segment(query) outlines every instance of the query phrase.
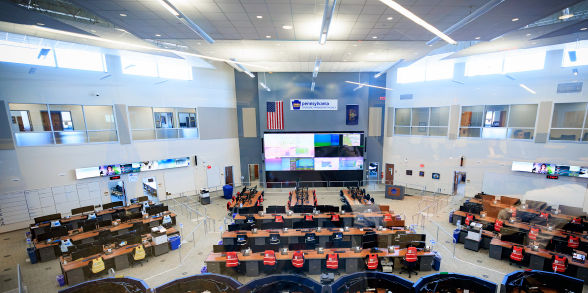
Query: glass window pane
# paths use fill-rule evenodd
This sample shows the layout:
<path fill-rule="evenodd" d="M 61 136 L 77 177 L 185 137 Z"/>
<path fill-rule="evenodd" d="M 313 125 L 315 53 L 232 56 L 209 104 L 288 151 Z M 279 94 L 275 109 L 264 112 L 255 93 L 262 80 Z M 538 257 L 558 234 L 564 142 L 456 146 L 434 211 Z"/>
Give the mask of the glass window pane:
<path fill-rule="evenodd" d="M 74 49 L 56 48 L 55 53 L 57 61 L 57 66 L 61 68 L 65 68 L 85 70 L 106 72 L 106 66 L 104 60 L 104 55 L 100 52 L 96 50 L 88 49 L 84 50 L 80 49 Z"/>
<path fill-rule="evenodd" d="M 565 49 L 564 48 L 562 66 L 565 67 L 577 66 L 588 65 L 588 48 L 578 48 L 578 45 L 582 46 L 586 46 L 586 42 L 582 41 L 578 42 L 571 43 L 571 46 Z M 572 56 L 575 56 L 575 61 L 571 61 L 569 52 L 573 50 Z"/>
<path fill-rule="evenodd" d="M 582 141 L 587 142 L 588 142 L 588 130 L 584 130 L 582 137 Z"/>
<path fill-rule="evenodd" d="M 429 108 L 412 108 L 412 126 L 428 126 L 429 114 Z"/>
<path fill-rule="evenodd" d="M 402 67 L 398 68 L 397 73 L 397 83 L 404 83 L 421 82 L 425 80 L 425 65 L 423 62 L 419 62 L 410 65 L 406 67 Z"/>
<path fill-rule="evenodd" d="M 487 127 L 489 128 L 483 128 L 482 133 L 482 137 L 486 139 L 505 139 L 507 130 L 506 128 L 493 128 Z"/>
<path fill-rule="evenodd" d="M 578 141 L 580 140 L 581 130 L 579 129 L 551 129 L 550 134 L 550 140 L 557 140 L 574 141 Z"/>
<path fill-rule="evenodd" d="M 449 79 L 453 78 L 454 68 L 454 60 L 445 60 L 441 61 L 435 61 L 427 63 L 426 74 L 426 81 Z"/>
<path fill-rule="evenodd" d="M 174 128 L 173 122 L 173 113 L 171 112 L 154 112 L 155 124 L 156 128 Z"/>
<path fill-rule="evenodd" d="M 117 132 L 114 130 L 106 130 L 104 131 L 89 131 L 88 134 L 88 138 L 89 142 L 101 142 L 118 141 Z"/>
<path fill-rule="evenodd" d="M 508 125 L 510 127 L 528 127 L 532 128 L 535 127 L 535 123 L 537 114 L 538 105 L 534 104 L 528 105 L 511 105 Z"/>
<path fill-rule="evenodd" d="M 196 128 L 181 128 L 183 129 L 179 129 L 179 137 L 182 138 L 198 138 L 198 129 Z"/>
<path fill-rule="evenodd" d="M 484 127 L 506 127 L 506 122 L 508 118 L 508 105 L 487 105 L 485 108 L 485 112 Z"/>
<path fill-rule="evenodd" d="M 153 129 L 149 129 L 151 130 L 132 130 L 132 139 L 135 140 L 154 140 L 155 138 L 155 130 Z"/>
<path fill-rule="evenodd" d="M 192 68 L 190 64 L 186 60 L 182 59 L 166 57 L 158 57 L 158 71 L 159 77 L 164 78 L 176 79 L 185 80 L 192 80 Z"/>
<path fill-rule="evenodd" d="M 429 136 L 447 136 L 448 128 L 449 127 L 429 127 Z"/>
<path fill-rule="evenodd" d="M 196 128 L 196 114 L 194 113 L 180 112 L 178 112 L 178 124 L 180 128 Z"/>
<path fill-rule="evenodd" d="M 489 75 L 490 74 L 501 74 L 503 66 L 503 54 L 486 54 L 484 55 L 479 55 L 471 57 L 470 56 L 466 62 L 465 71 L 465 76 Z"/>
<path fill-rule="evenodd" d="M 156 57 L 152 55 L 139 53 L 127 52 L 121 52 L 120 57 L 121 61 L 122 71 L 125 74 L 156 77 L 158 76 L 157 68 L 157 64 Z"/>
<path fill-rule="evenodd" d="M 156 135 L 157 139 L 165 139 L 178 138 L 178 130 L 176 129 L 168 129 L 162 128 L 164 129 L 157 129 L 156 131 Z"/>
<path fill-rule="evenodd" d="M 517 72 L 529 71 L 534 70 L 541 70 L 544 68 L 546 52 L 545 49 L 518 50 L 513 53 L 507 53 L 504 60 L 504 73 Z"/>
<path fill-rule="evenodd" d="M 84 131 L 58 131 L 54 132 L 55 136 L 55 140 L 56 144 L 80 144 L 87 143 L 87 139 L 86 132 Z"/>
<path fill-rule="evenodd" d="M 395 134 L 406 135 L 410 135 L 410 127 L 400 127 L 396 126 L 395 128 L 394 126 L 394 132 Z"/>
<path fill-rule="evenodd" d="M 11 119 L 11 124 L 13 132 L 21 132 L 21 126 L 19 120 L 24 118 L 15 117 L 12 113 L 21 113 L 18 115 L 24 115 L 23 112 L 28 112 L 29 119 L 29 123 L 32 131 L 40 132 L 43 131 L 51 131 L 51 126 L 49 122 L 42 119 L 42 112 L 47 112 L 47 105 L 43 104 L 24 104 L 10 103 L 9 108 L 13 117 Z M 24 129 L 25 125 L 23 120 L 22 126 Z M 43 125 L 44 122 L 47 122 L 47 125 Z"/>
<path fill-rule="evenodd" d="M 411 127 L 411 135 L 420 135 L 425 136 L 427 135 L 427 131 L 428 127 L 422 126 L 424 127 Z"/>
<path fill-rule="evenodd" d="M 527 129 L 513 128 L 509 128 L 508 131 L 508 138 L 515 139 L 533 139 L 534 137 L 534 129 Z"/>
<path fill-rule="evenodd" d="M 112 106 L 83 106 L 87 126 L 88 130 L 112 130 L 116 128 Z"/>
<path fill-rule="evenodd" d="M 460 128 L 460 137 L 480 137 L 481 131 L 481 129 L 479 128 Z"/>
<path fill-rule="evenodd" d="M 55 59 L 53 55 L 54 53 L 53 49 L 47 47 L 39 46 L 35 44 L 31 44 L 15 42 L 0 40 L 0 62 L 7 62 L 45 66 L 55 67 Z"/>
<path fill-rule="evenodd" d="M 554 106 L 554 111 L 552 121 L 552 128 L 582 128 L 582 121 L 585 118 L 586 106 L 587 103 L 555 103 Z"/>
<path fill-rule="evenodd" d="M 461 121 L 461 126 L 482 126 L 484 107 L 485 106 L 464 106 L 463 108 L 462 106 Z"/>
<path fill-rule="evenodd" d="M 81 105 L 49 105 L 51 123 L 53 127 L 53 131 L 79 131 L 86 130 L 83 113 Z M 48 123 L 49 116 L 46 110 L 41 113 L 45 125 L 46 121 Z"/>
<path fill-rule="evenodd" d="M 432 126 L 448 126 L 449 116 L 449 107 L 433 107 L 432 109 L 431 107 L 430 124 Z"/>
<path fill-rule="evenodd" d="M 15 141 L 17 146 L 32 146 L 41 145 L 54 144 L 53 133 L 51 132 L 31 132 L 29 133 L 15 133 Z"/>
<path fill-rule="evenodd" d="M 395 110 L 395 125 L 398 126 L 408 126 L 410 125 L 411 113 L 411 109 L 409 108 L 398 108 L 396 109 Z"/>
<path fill-rule="evenodd" d="M 145 107 L 129 106 L 128 108 L 130 124 L 132 129 L 154 129 L 154 122 L 152 112 L 152 107 Z"/>
<path fill-rule="evenodd" d="M 13 110 L 15 111 L 10 111 L 11 117 L 11 125 L 13 132 L 32 132 L 33 128 L 32 123 L 30 118 L 30 114 L 28 110 Z"/>

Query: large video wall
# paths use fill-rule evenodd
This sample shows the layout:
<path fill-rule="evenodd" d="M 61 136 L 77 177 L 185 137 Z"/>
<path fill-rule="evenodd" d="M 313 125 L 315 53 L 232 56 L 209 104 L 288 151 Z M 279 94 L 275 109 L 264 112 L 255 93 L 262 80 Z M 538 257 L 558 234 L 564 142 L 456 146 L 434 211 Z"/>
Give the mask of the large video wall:
<path fill-rule="evenodd" d="M 148 171 L 184 167 L 190 166 L 190 157 L 183 157 L 180 158 L 157 160 L 120 164 L 115 164 L 91 167 L 83 168 L 79 168 L 75 170 L 76 175 L 76 179 L 81 179 L 97 177 L 106 177 L 132 173 L 136 173 Z"/>
<path fill-rule="evenodd" d="M 264 142 L 265 166 L 267 180 L 271 182 L 301 180 L 317 180 L 321 181 L 346 180 L 361 180 L 363 172 L 364 158 L 364 135 L 360 132 L 353 133 L 264 133 Z"/>
<path fill-rule="evenodd" d="M 544 174 L 548 175 L 561 176 L 575 177 L 588 178 L 588 167 L 576 166 L 564 165 L 560 165 L 551 163 L 541 162 L 521 162 L 513 161 L 512 166 L 512 171 L 527 172 L 539 174 Z"/>

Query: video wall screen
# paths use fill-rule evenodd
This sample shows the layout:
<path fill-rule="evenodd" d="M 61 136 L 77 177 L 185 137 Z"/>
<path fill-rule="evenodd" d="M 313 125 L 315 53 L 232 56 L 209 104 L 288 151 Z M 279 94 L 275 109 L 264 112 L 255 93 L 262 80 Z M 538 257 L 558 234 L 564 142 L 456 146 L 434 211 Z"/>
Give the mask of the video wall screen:
<path fill-rule="evenodd" d="M 97 177 L 105 177 L 125 174 L 164 169 L 184 167 L 190 166 L 190 157 L 184 157 L 182 158 L 168 159 L 148 161 L 139 162 L 123 164 L 116 164 L 93 167 L 79 168 L 75 170 L 76 175 L 76 179 L 81 179 Z"/>
<path fill-rule="evenodd" d="M 512 166 L 512 171 L 525 172 L 541 174 L 563 176 L 573 177 L 588 178 L 588 167 L 575 166 L 563 165 L 559 165 L 550 163 L 540 162 L 523 162 L 513 161 Z"/>
<path fill-rule="evenodd" d="M 265 163 L 266 171 L 328 171 L 351 170 L 363 170 L 363 156 L 364 156 L 363 133 L 264 133 L 264 145 Z"/>

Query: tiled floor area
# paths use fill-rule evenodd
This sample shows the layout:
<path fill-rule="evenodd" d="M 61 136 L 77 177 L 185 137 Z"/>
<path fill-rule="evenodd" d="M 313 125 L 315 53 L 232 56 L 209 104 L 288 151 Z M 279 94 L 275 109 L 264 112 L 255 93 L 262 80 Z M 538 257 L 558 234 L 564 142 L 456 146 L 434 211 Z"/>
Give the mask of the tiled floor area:
<path fill-rule="evenodd" d="M 176 227 L 182 231 L 183 244 L 181 248 L 158 257 L 153 257 L 141 266 L 118 271 L 116 275 L 130 276 L 144 280 L 151 287 L 155 287 L 174 279 L 200 273 L 205 259 L 212 249 L 212 245 L 219 241 L 221 232 L 225 227 L 226 201 L 214 193 L 210 205 L 201 206 L 195 197 L 170 200 L 166 202 L 178 216 Z M 369 192 L 375 198 L 376 203 L 390 205 L 394 212 L 405 216 L 408 224 L 416 224 L 418 215 L 426 215 L 424 229 L 418 226 L 417 231 L 427 233 L 427 240 L 434 239 L 436 243 L 433 248 L 442 255 L 441 271 L 464 273 L 485 278 L 493 282 L 500 283 L 505 274 L 519 268 L 509 266 L 508 262 L 489 259 L 487 249 L 476 252 L 465 250 L 462 244 L 453 245 L 451 233 L 455 227 L 448 222 L 448 211 L 458 207 L 461 201 L 447 196 L 439 196 L 436 201 L 430 196 L 415 195 L 405 197 L 404 201 L 397 201 L 385 199 L 382 191 Z M 21 264 L 24 283 L 28 288 L 28 292 L 56 292 L 59 288 L 56 281 L 56 275 L 61 274 L 58 260 L 34 264 L 28 262 L 26 253 L 25 230 L 0 234 L 0 293 L 16 288 L 17 281 L 16 272 L 16 265 Z M 285 205 L 289 189 L 266 191 L 265 205 Z M 319 204 L 327 204 L 340 205 L 338 191 L 332 188 L 328 190 L 318 188 L 317 193 Z M 206 223 L 207 229 L 200 217 L 196 217 L 194 210 L 207 215 L 212 219 Z M 421 276 L 436 272 L 419 272 L 419 276 L 412 276 L 411 280 L 415 281 Z M 239 282 L 246 283 L 253 278 L 239 277 Z M 314 278 L 318 280 L 318 276 L 309 276 Z M 395 268 L 395 273 L 400 270 Z M 429 206 L 429 210 L 423 210 Z"/>

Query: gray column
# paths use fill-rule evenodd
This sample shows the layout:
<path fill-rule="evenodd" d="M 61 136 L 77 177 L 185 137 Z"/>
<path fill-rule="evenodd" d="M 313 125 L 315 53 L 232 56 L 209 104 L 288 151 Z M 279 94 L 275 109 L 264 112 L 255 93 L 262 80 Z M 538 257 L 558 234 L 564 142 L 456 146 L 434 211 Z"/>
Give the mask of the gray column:
<path fill-rule="evenodd" d="M 550 123 L 551 119 L 537 119 L 535 131 L 535 143 L 546 143 L 548 139 Z M 538 117 L 551 117 L 553 110 L 553 101 L 546 101 L 544 102 L 540 102 L 538 110 Z"/>
<path fill-rule="evenodd" d="M 119 138 L 120 144 L 131 144 L 131 137 L 130 126 L 127 108 L 127 105 L 123 104 L 114 104 L 114 111 L 117 123 L 117 131 Z"/>
<path fill-rule="evenodd" d="M 449 121 L 448 138 L 453 140 L 457 139 L 459 130 L 459 122 L 461 113 L 461 109 L 460 105 L 451 105 L 450 107 L 450 111 L 449 115 L 450 117 Z"/>
<path fill-rule="evenodd" d="M 389 107 L 387 108 L 387 112 L 386 133 L 386 137 L 391 137 L 393 136 L 394 114 L 394 107 Z"/>
<path fill-rule="evenodd" d="M 4 150 L 8 150 L 15 149 L 15 147 L 12 135 L 10 116 L 10 113 L 8 105 L 4 100 L 0 100 L 0 149 Z"/>

